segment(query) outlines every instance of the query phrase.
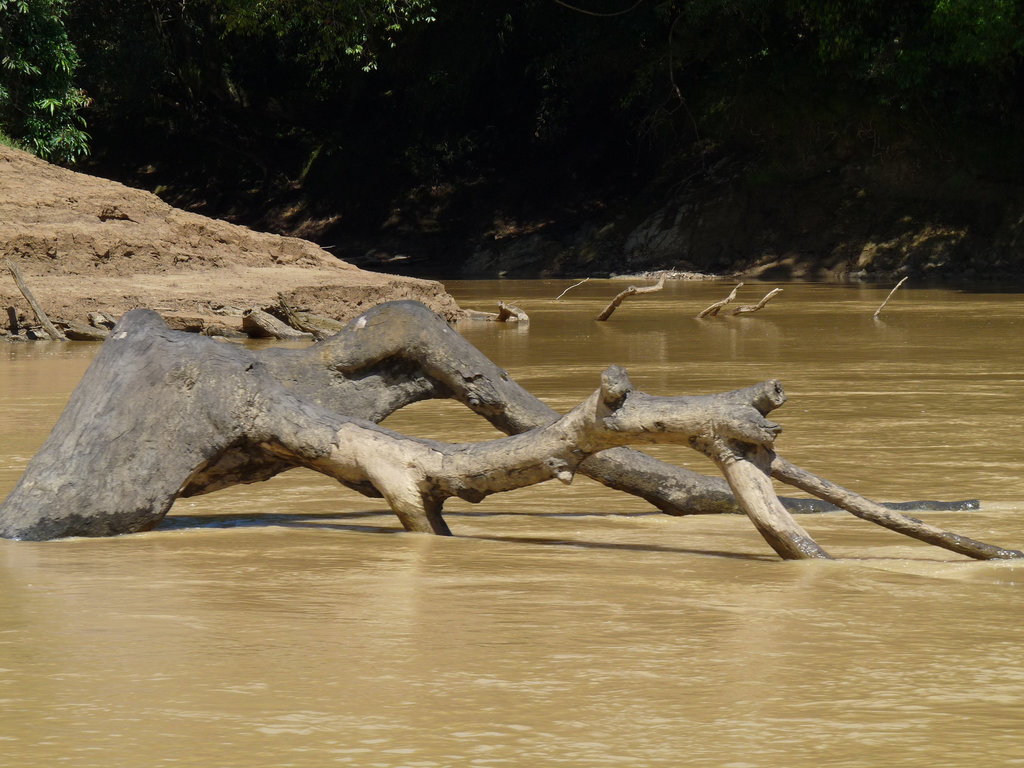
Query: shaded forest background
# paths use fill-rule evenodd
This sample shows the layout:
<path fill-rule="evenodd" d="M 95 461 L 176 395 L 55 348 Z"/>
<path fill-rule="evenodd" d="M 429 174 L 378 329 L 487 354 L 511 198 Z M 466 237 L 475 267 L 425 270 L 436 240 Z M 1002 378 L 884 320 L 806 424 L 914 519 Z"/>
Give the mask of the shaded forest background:
<path fill-rule="evenodd" d="M 78 168 L 153 190 L 177 206 L 261 228 L 308 237 L 363 267 L 434 276 L 582 276 L 666 268 L 818 279 L 888 279 L 904 274 L 942 281 L 1023 281 L 1024 162 L 1024 4 L 1010 0 L 820 0 L 592 0 L 564 3 L 557 0 L 278 0 L 0 0 L 0 130 L 16 143 Z"/>

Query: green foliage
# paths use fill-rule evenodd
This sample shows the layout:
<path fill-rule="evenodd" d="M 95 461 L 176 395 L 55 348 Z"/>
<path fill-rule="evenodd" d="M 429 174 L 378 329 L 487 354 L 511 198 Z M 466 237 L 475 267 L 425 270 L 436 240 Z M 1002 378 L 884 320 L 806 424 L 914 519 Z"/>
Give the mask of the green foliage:
<path fill-rule="evenodd" d="M 79 112 L 89 104 L 88 96 L 74 84 L 74 76 L 79 63 L 76 51 L 69 39 L 64 24 L 67 11 L 63 0 L 0 0 L 0 129 L 14 142 L 50 160 L 69 163 L 88 152 L 88 135 L 84 132 L 85 123 Z"/>
<path fill-rule="evenodd" d="M 434 22 L 436 11 L 430 0 L 281 0 L 274 2 L 259 0 L 214 0 L 212 5 L 219 21 L 228 32 L 245 36 L 275 35 L 285 40 L 297 42 L 297 56 L 310 63 L 318 73 L 333 71 L 349 57 L 361 62 L 364 72 L 377 69 L 381 50 L 395 47 L 398 36 L 411 25 Z"/>
<path fill-rule="evenodd" d="M 689 151 L 737 143 L 768 150 L 809 140 L 845 147 L 870 134 L 873 153 L 885 129 L 944 131 L 949 144 L 994 128 L 1014 137 L 1024 120 L 1024 6 L 1016 0 L 768 0 L 599 0 L 562 4 L 548 0 L 97 0 L 0 0 L 0 14 L 24 16 L 23 7 L 70 8 L 68 27 L 84 62 L 80 81 L 97 102 L 90 125 L 120 158 L 136 151 L 135 168 L 163 155 L 166 167 L 195 168 L 195 196 L 210 199 L 203 186 L 213 177 L 230 190 L 245 187 L 255 198 L 269 188 L 295 186 L 330 198 L 349 218 L 375 227 L 398 189 L 447 184 L 453 179 L 512 178 L 527 168 L 576 185 L 605 184 L 661 172 Z M 67 109 L 58 93 L 32 97 L 43 117 Z M 15 56 L 43 69 L 38 57 Z M 17 138 L 10 116 L 1 125 Z"/>
<path fill-rule="evenodd" d="M 1024 20 L 1016 0 L 937 0 L 931 20 L 938 36 L 944 41 L 951 62 L 975 65 L 996 70 L 1004 70 L 1012 66 L 1024 50 Z"/>

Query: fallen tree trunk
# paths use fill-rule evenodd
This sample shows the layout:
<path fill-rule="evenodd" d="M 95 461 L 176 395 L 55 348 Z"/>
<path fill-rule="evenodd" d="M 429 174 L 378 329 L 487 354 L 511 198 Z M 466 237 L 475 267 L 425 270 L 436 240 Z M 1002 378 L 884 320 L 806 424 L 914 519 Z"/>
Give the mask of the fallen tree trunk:
<path fill-rule="evenodd" d="M 236 484 L 260 481 L 295 466 L 312 466 L 336 477 L 342 472 L 327 459 L 350 423 L 369 430 L 369 445 L 389 442 L 379 435 L 394 435 L 371 425 L 406 404 L 432 397 L 455 397 L 508 434 L 549 426 L 560 416 L 526 391 L 427 308 L 415 302 L 393 302 L 372 308 L 335 336 L 302 349 L 271 348 L 255 352 L 169 330 L 154 313 L 139 311 L 126 316 L 113 332 L 79 386 L 54 430 L 0 510 L 0 535 L 13 538 L 49 538 L 72 535 L 112 535 L 156 526 L 176 497 L 205 493 Z M 771 383 L 706 398 L 649 398 L 617 384 L 615 437 L 604 444 L 652 441 L 661 426 L 675 424 L 669 440 L 686 433 L 688 443 L 720 461 L 714 441 L 727 438 L 739 446 L 769 446 L 778 428 L 762 418 L 784 400 L 780 386 Z M 640 495 L 671 515 L 737 511 L 728 483 L 658 461 L 622 446 L 602 451 L 595 445 L 576 446 L 569 459 L 552 455 L 548 478 L 578 470 L 609 486 Z M 401 501 L 396 509 L 407 528 L 445 532 L 439 504 L 448 485 L 436 481 L 443 489 L 424 496 L 415 514 Z M 807 545 L 799 528 L 770 509 L 767 517 L 783 521 L 773 545 L 784 557 L 824 556 Z M 338 477 L 362 492 L 387 495 L 364 467 L 365 476 Z M 156 435 L 163 436 L 167 448 L 153 446 Z M 656 420 L 647 424 L 635 414 L 646 413 Z M 673 422 L 688 412 L 690 422 Z"/>
<path fill-rule="evenodd" d="M 445 499 L 454 495 L 475 503 L 490 494 L 554 478 L 569 482 L 582 460 L 606 448 L 632 442 L 677 442 L 701 445 L 722 439 L 771 444 L 779 430 L 755 405 L 765 402 L 765 389 L 777 393 L 772 402 L 780 403 L 781 391 L 774 382 L 718 396 L 655 398 L 634 392 L 625 372 L 613 366 L 603 375 L 601 388 L 576 409 L 541 428 L 480 444 L 448 444 L 407 437 L 324 407 L 285 385 L 249 350 L 170 330 L 156 313 L 140 309 L 124 316 L 75 391 L 54 430 L 0 509 L 0 532 L 4 537 L 37 540 L 78 535 L 108 535 L 148 529 L 159 523 L 177 497 L 188 491 L 259 479 L 265 470 L 301 465 L 320 471 L 367 495 L 384 497 L 408 530 L 449 533 L 440 511 Z"/>

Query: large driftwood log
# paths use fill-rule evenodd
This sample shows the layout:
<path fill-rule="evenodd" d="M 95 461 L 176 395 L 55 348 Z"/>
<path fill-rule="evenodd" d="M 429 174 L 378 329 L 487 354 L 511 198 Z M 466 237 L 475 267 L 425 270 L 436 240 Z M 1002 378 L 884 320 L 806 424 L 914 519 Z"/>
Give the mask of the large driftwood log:
<path fill-rule="evenodd" d="M 449 533 L 440 511 L 445 499 L 455 495 L 475 503 L 490 494 L 554 478 L 569 481 L 583 459 L 606 448 L 627 443 L 680 442 L 700 446 L 723 440 L 770 446 L 780 428 L 763 417 L 764 402 L 781 403 L 781 390 L 774 382 L 719 396 L 663 398 L 634 392 L 624 371 L 613 366 L 604 374 L 601 388 L 573 411 L 538 429 L 479 444 L 451 444 L 406 437 L 318 404 L 282 382 L 253 351 L 170 330 L 154 312 L 140 310 L 127 314 L 115 329 L 74 393 L 54 430 L 0 510 L 0 535 L 35 540 L 77 535 L 107 535 L 149 529 L 160 521 L 180 494 L 257 478 L 264 470 L 301 465 L 320 471 L 367 495 L 384 497 L 408 530 Z"/>
<path fill-rule="evenodd" d="M 762 487 L 771 440 L 779 428 L 762 418 L 785 400 L 780 387 L 772 382 L 732 393 L 701 398 L 653 398 L 632 392 L 625 377 L 610 371 L 597 399 L 615 413 L 615 422 L 604 416 L 605 442 L 580 436 L 569 455 L 547 451 L 540 471 L 500 463 L 503 456 L 522 456 L 533 438 L 484 447 L 449 446 L 397 436 L 372 424 L 406 404 L 431 397 L 455 397 L 507 433 L 519 433 L 559 421 L 558 414 L 524 390 L 431 311 L 414 302 L 395 302 L 374 307 L 333 337 L 303 349 L 270 349 L 254 352 L 169 330 L 154 312 L 129 313 L 102 348 L 51 435 L 0 510 L 0 537 L 44 539 L 70 535 L 111 535 L 156 526 L 176 497 L 205 493 L 236 484 L 263 480 L 294 466 L 312 466 L 365 493 L 385 496 L 408 528 L 444 533 L 439 504 L 450 494 L 477 501 L 487 494 L 467 481 L 446 479 L 421 461 L 416 481 L 391 460 L 359 465 L 360 457 L 395 458 L 394 440 L 425 457 L 449 456 L 448 470 L 476 451 L 494 463 L 493 491 L 509 487 L 509 476 L 520 482 L 567 476 L 576 469 L 610 486 L 642 496 L 670 514 L 735 511 L 737 503 L 725 482 L 665 464 L 628 448 L 614 448 L 586 457 L 604 445 L 684 439 L 722 464 L 746 512 L 783 557 L 826 557 Z M 337 454 L 355 432 L 366 447 L 346 464 Z M 565 444 L 568 415 L 536 445 Z M 983 545 L 974 557 L 1018 557 L 1021 553 Z M 419 488 L 416 502 L 409 483 Z"/>

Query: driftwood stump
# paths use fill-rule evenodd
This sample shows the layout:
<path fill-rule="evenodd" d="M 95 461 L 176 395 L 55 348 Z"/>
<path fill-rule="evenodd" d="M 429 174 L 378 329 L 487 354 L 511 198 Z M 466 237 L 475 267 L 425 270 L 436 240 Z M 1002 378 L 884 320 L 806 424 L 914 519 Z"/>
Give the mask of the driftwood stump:
<path fill-rule="evenodd" d="M 827 557 L 765 487 L 774 439 L 780 428 L 764 417 L 785 401 L 780 384 L 772 381 L 730 393 L 692 397 L 653 397 L 634 391 L 624 371 L 613 366 L 604 374 L 600 388 L 577 408 L 562 417 L 528 393 L 438 317 L 416 302 L 395 302 L 375 307 L 331 337 L 303 349 L 250 350 L 169 329 L 156 313 L 142 309 L 126 314 L 115 327 L 74 393 L 53 431 L 0 509 L 0 537 L 41 540 L 69 536 L 105 536 L 153 528 L 178 498 L 265 479 L 297 465 L 316 469 L 365 494 L 384 497 L 408 530 L 449 533 L 440 511 L 448 496 L 478 501 L 489 494 L 553 478 L 568 481 L 577 470 L 614 487 L 640 495 L 671 514 L 735 510 L 738 502 L 776 551 L 786 558 Z M 403 405 L 433 397 L 455 397 L 513 437 L 476 444 L 449 444 L 405 437 L 375 424 Z M 659 462 L 622 445 L 665 441 L 685 443 L 717 460 L 730 484 Z M 1017 557 L 1021 553 L 983 545 L 975 557 Z"/>
<path fill-rule="evenodd" d="M 177 497 L 265 478 L 288 467 L 307 466 L 367 495 L 384 497 L 408 530 L 450 533 L 440 513 L 444 499 L 455 495 L 475 503 L 490 494 L 554 478 L 569 481 L 584 458 L 607 448 L 627 443 L 676 442 L 699 444 L 722 438 L 771 444 L 779 428 L 754 407 L 765 388 L 781 392 L 773 382 L 722 396 L 655 398 L 634 392 L 625 372 L 613 366 L 603 375 L 601 387 L 576 409 L 544 426 L 509 437 L 476 444 L 448 444 L 402 436 L 364 419 L 345 415 L 305 396 L 298 377 L 311 357 L 334 357 L 327 376 L 345 365 L 325 344 L 267 355 L 168 329 L 156 313 L 140 309 L 124 316 L 75 391 L 58 424 L 0 510 L 0 534 L 11 538 L 44 539 L 76 535 L 108 535 L 148 529 L 159 523 Z M 392 385 L 374 395 L 370 386 L 358 408 L 379 417 L 398 403 L 382 396 L 397 389 Z M 478 408 L 491 396 L 479 388 L 468 395 Z M 396 368 L 376 372 L 400 383 L 403 377 Z M 352 331 L 358 336 L 371 322 L 365 318 Z M 397 386 L 402 399 L 411 392 Z"/>

